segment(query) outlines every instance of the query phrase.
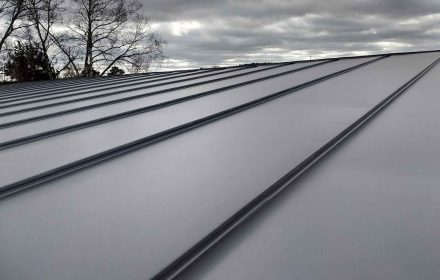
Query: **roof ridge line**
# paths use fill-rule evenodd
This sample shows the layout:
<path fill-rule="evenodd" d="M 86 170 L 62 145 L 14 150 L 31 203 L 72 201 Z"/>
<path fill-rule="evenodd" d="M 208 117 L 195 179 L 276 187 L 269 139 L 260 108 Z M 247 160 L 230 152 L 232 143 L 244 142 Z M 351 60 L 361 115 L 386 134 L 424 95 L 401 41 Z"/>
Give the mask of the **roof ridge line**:
<path fill-rule="evenodd" d="M 307 60 L 295 60 L 291 62 L 300 62 L 315 61 L 319 61 L 329 59 L 344 59 L 361 58 L 365 58 L 379 56 L 384 56 L 389 55 L 387 56 L 398 55 L 405 55 L 418 54 L 427 53 L 440 52 L 440 49 L 436 49 L 434 50 L 430 50 L 414 51 L 398 52 L 378 53 L 369 54 L 361 55 L 346 56 L 326 57 L 317 59 Z"/>

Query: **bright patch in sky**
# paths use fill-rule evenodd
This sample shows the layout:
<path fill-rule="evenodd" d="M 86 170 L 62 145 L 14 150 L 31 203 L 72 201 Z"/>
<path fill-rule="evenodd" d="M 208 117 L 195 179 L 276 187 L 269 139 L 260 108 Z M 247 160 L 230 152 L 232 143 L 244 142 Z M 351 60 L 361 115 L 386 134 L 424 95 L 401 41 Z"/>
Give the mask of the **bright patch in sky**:
<path fill-rule="evenodd" d="M 200 29 L 202 28 L 202 24 L 200 22 L 196 21 L 175 21 L 168 23 L 170 31 L 171 34 L 175 36 L 181 36 L 185 35 L 191 31 L 195 30 Z"/>

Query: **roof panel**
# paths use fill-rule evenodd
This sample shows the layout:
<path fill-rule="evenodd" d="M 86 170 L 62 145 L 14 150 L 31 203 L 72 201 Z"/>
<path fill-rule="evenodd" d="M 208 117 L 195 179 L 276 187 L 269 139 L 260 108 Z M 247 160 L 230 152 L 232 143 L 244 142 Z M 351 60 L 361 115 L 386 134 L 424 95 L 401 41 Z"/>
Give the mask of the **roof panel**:
<path fill-rule="evenodd" d="M 252 68 L 242 69 L 229 69 L 229 71 L 236 71 L 228 74 L 222 74 L 218 72 L 207 74 L 205 75 L 215 75 L 205 78 L 195 79 L 198 81 L 193 81 L 182 82 L 155 87 L 151 89 L 146 89 L 142 87 L 150 87 L 147 85 L 139 85 L 137 90 L 128 89 L 110 90 L 97 93 L 106 95 L 88 100 L 87 97 L 81 97 L 87 99 L 81 101 L 70 102 L 66 104 L 52 105 L 46 108 L 35 108 L 28 112 L 16 112 L 11 115 L 4 115 L 0 114 L 0 123 L 9 122 L 19 120 L 23 118 L 29 118 L 44 114 L 70 110 L 76 108 L 81 108 L 85 106 L 93 106 L 95 105 L 100 106 L 103 102 L 112 103 L 123 102 L 147 96 L 176 90 L 180 88 L 183 89 L 188 88 L 206 83 L 210 83 L 212 80 L 230 77 L 238 74 L 237 71 L 244 71 L 240 73 L 244 73 L 255 69 L 253 66 Z M 18 111 L 10 109 L 7 111 Z"/>
<path fill-rule="evenodd" d="M 32 104 L 26 104 L 22 105 L 18 104 L 8 104 L 4 105 L 13 107 L 1 108 L 5 110 L 1 113 L 3 114 L 42 106 L 47 106 L 57 104 L 63 102 L 79 102 L 79 100 L 96 98 L 100 99 L 101 96 L 117 96 L 119 97 L 124 96 L 124 93 L 131 93 L 137 89 L 153 88 L 156 90 L 186 85 L 204 81 L 210 80 L 214 77 L 220 78 L 221 77 L 225 77 L 239 73 L 255 70 L 254 67 L 245 67 L 241 68 L 236 68 L 213 71 L 209 71 L 208 73 L 195 74 L 189 77 L 180 77 L 162 81 L 166 78 L 159 78 L 158 81 L 144 82 L 143 80 L 134 82 L 127 82 L 127 84 L 118 85 L 122 87 L 122 89 L 120 89 L 115 86 L 110 86 L 109 89 L 103 86 L 97 92 L 96 89 L 90 90 L 80 90 L 67 94 L 68 97 L 63 97 L 63 94 L 58 94 L 54 97 L 48 97 L 49 98 L 57 98 L 46 101 L 43 101 L 46 97 L 44 97 L 40 100 L 31 100 Z M 21 103 L 24 101 L 19 101 L 17 103 Z M 96 102 L 94 99 L 92 102 Z"/>
<path fill-rule="evenodd" d="M 150 279 L 191 248 L 290 170 L 372 108 L 378 103 L 439 57 L 438 52 L 395 56 L 379 60 L 372 57 L 339 60 L 302 71 L 262 81 L 172 106 L 3 150 L 0 154 L 4 182 L 19 180 L 46 170 L 156 132 L 162 132 L 150 142 L 143 140 L 101 156 L 95 165 L 71 165 L 52 174 L 32 179 L 37 183 L 47 179 L 41 186 L 0 199 L 0 270 L 4 279 Z M 282 253 L 271 252 L 269 236 L 259 239 L 261 227 L 252 232 L 244 230 L 251 242 L 266 243 L 248 247 L 243 241 L 214 251 L 204 269 L 194 265 L 193 277 L 236 277 L 229 269 L 250 259 L 262 270 L 266 260 L 279 258 L 277 263 L 270 263 L 270 269 L 277 268 L 277 279 L 287 275 L 283 261 L 290 260 L 284 253 L 290 246 L 279 247 Z M 402 173 L 383 172 L 381 156 L 359 164 L 350 152 L 349 160 L 328 179 L 337 182 L 331 187 L 342 190 L 339 185 L 364 176 L 360 167 L 381 171 L 375 180 L 387 182 L 387 177 Z M 370 210 L 338 196 L 333 202 L 340 204 L 335 212 L 330 209 L 328 218 L 337 220 L 339 211 L 353 211 L 361 217 Z M 326 244 L 320 230 L 306 232 L 304 241 L 328 247 L 333 256 L 340 256 L 333 250 L 340 240 L 331 233 L 333 244 Z M 338 193 L 330 190 L 321 194 L 314 193 L 298 207 L 322 209 L 320 202 Z M 364 157 L 386 154 L 387 150 L 377 149 L 377 132 L 366 139 Z M 324 213 L 318 229 L 327 229 L 326 211 L 295 212 L 298 219 L 310 225 L 308 213 Z M 315 274 L 299 269 L 300 276 L 320 276 L 329 267 L 333 272 L 338 265 L 337 259 L 326 268 L 325 255 L 320 268 Z M 400 121 L 400 130 L 406 123 L 401 113 L 384 126 L 383 135 L 387 135 L 394 122 Z M 414 153 L 402 155 L 398 144 L 390 157 L 408 161 Z M 432 147 L 437 138 L 428 136 L 425 140 L 423 130 L 419 127 L 421 142 Z M 298 263 L 308 263 L 316 256 L 305 250 Z M 284 231 L 280 231 L 280 238 L 289 245 L 307 249 L 303 244 L 290 243 Z M 428 104 L 427 116 L 432 116 L 439 103 L 434 100 Z M 417 151 L 407 134 L 403 133 L 408 150 Z M 255 278 L 250 270 L 242 269 L 239 278 Z M 300 234 L 297 227 L 283 224 L 281 228 Z M 267 217 L 276 216 L 278 222 L 287 216 L 278 217 L 279 211 L 268 211 Z M 256 255 L 259 250 L 273 254 L 273 258 Z M 401 217 L 396 213 L 388 221 L 399 222 Z M 175 130 L 163 131 L 185 122 L 185 126 Z M 433 168 L 422 174 L 430 176 L 439 170 Z M 428 163 L 435 164 L 438 157 L 433 153 Z M 437 127 L 433 116 L 428 131 Z M 393 144 L 394 137 L 389 136 L 385 147 Z M 411 113 L 412 103 L 406 103 L 405 110 Z M 431 75 L 428 89 L 436 85 Z M 105 159 L 118 153 L 125 154 L 110 160 Z M 411 128 L 419 123 L 420 119 L 414 118 Z M 272 73 L 270 69 L 253 76 Z M 226 254 L 231 257 L 226 263 L 222 257 Z M 341 259 L 352 254 L 342 252 Z M 426 147 L 421 154 L 429 156 Z M 363 197 L 361 191 L 352 197 Z M 419 111 L 426 104 L 419 102 Z M 252 78 L 244 75 L 238 80 Z M 282 246 L 281 240 L 274 246 Z M 199 121 L 194 119 L 209 116 Z"/>
<path fill-rule="evenodd" d="M 421 55 L 417 57 L 389 58 L 302 90 L 300 94 L 291 94 L 152 146 L 46 184 L 42 187 L 10 197 L 0 204 L 1 240 L 9 241 L 0 245 L 8 257 L 4 271 L 13 279 L 57 279 L 62 277 L 85 279 L 119 279 L 123 278 L 142 279 L 152 276 L 181 254 L 286 172 L 290 168 L 332 137 L 433 60 L 433 56 Z M 325 66 L 346 65 L 345 61 L 332 63 Z M 173 114 L 178 112 L 184 105 L 174 107 Z M 53 152 L 44 157 L 59 156 Z M 49 263 L 43 256 L 52 256 Z M 70 147 L 79 148 L 78 142 Z M 13 265 L 20 263 L 20 270 Z"/>
<path fill-rule="evenodd" d="M 166 73 L 155 75 L 140 74 L 138 75 L 119 75 L 107 77 L 87 78 L 78 79 L 63 81 L 47 81 L 42 85 L 26 88 L 19 87 L 13 91 L 8 92 L 4 90 L 0 90 L 0 99 L 2 102 L 25 98 L 37 98 L 46 95 L 61 94 L 67 91 L 74 91 L 80 88 L 81 89 L 90 88 L 98 86 L 113 84 L 125 83 L 127 81 L 134 81 L 143 80 L 147 81 L 156 80 L 160 78 L 172 78 L 176 76 L 188 75 L 207 72 L 216 69 L 199 69 L 187 72 Z"/>
<path fill-rule="evenodd" d="M 33 134 L 37 131 L 39 132 L 75 124 L 120 113 L 145 107 L 180 98 L 191 95 L 200 94 L 204 92 L 245 82 L 266 77 L 272 75 L 276 75 L 311 65 L 316 64 L 314 63 L 299 63 L 291 65 L 287 65 L 271 69 L 265 67 L 266 70 L 247 75 L 211 83 L 173 91 L 162 94 L 147 96 L 141 98 L 81 111 L 75 113 L 63 115 L 46 119 L 42 121 L 34 122 L 23 125 L 11 127 L 0 131 L 0 136 L 1 142 L 10 140 L 22 136 Z M 254 71 L 259 71 L 262 69 L 254 69 Z"/>
<path fill-rule="evenodd" d="M 340 148 L 289 188 L 210 252 L 188 271 L 181 279 L 325 279 L 437 279 L 440 274 L 440 220 L 438 214 L 440 210 L 440 150 L 436 148 L 440 140 L 440 129 L 439 116 L 440 98 L 435 89 L 439 87 L 440 67 L 437 66 L 413 87 Z"/>
<path fill-rule="evenodd" d="M 142 79 L 146 81 L 155 80 L 159 78 L 171 78 L 176 76 L 189 75 L 193 73 L 202 73 L 216 69 L 198 69 L 184 72 L 174 72 L 155 74 L 143 74 L 121 75 L 91 78 L 86 78 L 67 80 L 46 81 L 42 84 L 26 87 L 18 87 L 11 91 L 9 91 L 2 89 L 0 92 L 1 93 L 0 100 L 9 100 L 17 98 L 32 97 L 37 97 L 41 94 L 52 94 L 52 91 L 61 90 L 62 91 L 66 90 L 77 89 L 81 86 L 83 88 L 88 88 L 103 84 L 106 85 L 117 83 L 125 82 L 130 80 L 135 81 Z"/>
<path fill-rule="evenodd" d="M 21 178 L 27 178 L 49 170 L 81 159 L 115 147 L 183 124 L 253 100 L 270 94 L 308 81 L 321 76 L 370 60 L 371 58 L 338 61 L 318 67 L 265 81 L 242 88 L 235 89 L 177 105 L 139 115 L 92 127 L 79 130 L 14 148 L 0 151 L 0 178 L 4 185 L 13 183 Z M 29 156 L 35 159 L 41 158 L 45 160 L 36 165 L 28 160 Z M 66 150 L 66 146 L 73 148 Z M 48 153 L 53 155 L 47 158 Z"/>

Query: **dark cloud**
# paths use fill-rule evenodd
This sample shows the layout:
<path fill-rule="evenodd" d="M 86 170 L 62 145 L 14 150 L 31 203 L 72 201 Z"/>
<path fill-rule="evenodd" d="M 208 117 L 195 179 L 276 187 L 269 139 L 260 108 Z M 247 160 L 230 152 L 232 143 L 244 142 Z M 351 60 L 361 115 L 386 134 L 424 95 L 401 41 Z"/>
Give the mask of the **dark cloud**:
<path fill-rule="evenodd" d="M 167 40 L 166 55 L 170 58 L 164 67 L 193 67 L 268 61 L 280 61 L 339 55 L 347 55 L 399 51 L 434 49 L 440 49 L 440 0 L 390 0 L 386 1 L 372 0 L 328 0 L 324 1 L 296 0 L 235 1 L 221 0 L 212 1 L 192 0 L 144 0 L 144 13 L 151 18 L 153 26 Z"/>

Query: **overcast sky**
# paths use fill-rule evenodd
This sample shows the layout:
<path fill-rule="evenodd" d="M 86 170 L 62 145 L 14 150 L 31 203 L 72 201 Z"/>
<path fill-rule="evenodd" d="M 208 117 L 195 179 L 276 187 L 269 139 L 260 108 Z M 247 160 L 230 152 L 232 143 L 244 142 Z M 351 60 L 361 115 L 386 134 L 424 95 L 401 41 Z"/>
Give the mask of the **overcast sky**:
<path fill-rule="evenodd" d="M 145 13 L 151 20 L 153 28 L 161 34 L 167 42 L 165 53 L 169 58 L 163 68 L 179 68 L 235 64 L 252 62 L 283 61 L 334 56 L 401 51 L 440 49 L 440 0 L 319 0 L 270 0 L 262 1 L 238 0 L 234 1 L 224 0 L 143 0 Z"/>

